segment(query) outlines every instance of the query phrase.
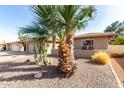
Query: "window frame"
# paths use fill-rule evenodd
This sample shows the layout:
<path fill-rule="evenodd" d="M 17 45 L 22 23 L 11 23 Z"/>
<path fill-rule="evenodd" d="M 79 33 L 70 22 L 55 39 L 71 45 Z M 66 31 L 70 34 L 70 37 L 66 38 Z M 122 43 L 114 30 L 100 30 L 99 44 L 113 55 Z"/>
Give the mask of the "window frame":
<path fill-rule="evenodd" d="M 94 39 L 81 39 L 81 50 L 94 50 Z M 82 45 L 83 47 L 82 41 L 87 41 L 88 40 L 92 40 L 93 42 L 93 49 L 82 49 Z"/>

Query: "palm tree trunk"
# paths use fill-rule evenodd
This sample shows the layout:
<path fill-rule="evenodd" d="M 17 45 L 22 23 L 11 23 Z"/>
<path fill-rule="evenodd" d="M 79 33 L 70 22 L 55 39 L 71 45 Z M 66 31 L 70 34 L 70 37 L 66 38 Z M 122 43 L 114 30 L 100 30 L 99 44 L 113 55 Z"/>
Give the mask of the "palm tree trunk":
<path fill-rule="evenodd" d="M 74 63 L 74 35 L 75 34 L 72 33 L 68 34 L 68 35 L 66 39 L 66 42 L 69 46 L 70 52 L 70 57 L 72 62 Z"/>
<path fill-rule="evenodd" d="M 56 36 L 54 36 L 56 35 L 52 36 L 52 49 L 55 49 L 56 40 Z"/>
<path fill-rule="evenodd" d="M 69 77 L 74 74 L 74 69 L 75 71 L 76 67 L 74 63 L 74 59 L 73 44 L 73 35 L 71 34 L 70 33 L 67 37 L 66 42 L 60 42 L 58 49 L 59 55 L 60 59 L 59 57 L 59 63 L 60 61 L 58 68 L 59 66 L 59 70 L 65 77 Z"/>

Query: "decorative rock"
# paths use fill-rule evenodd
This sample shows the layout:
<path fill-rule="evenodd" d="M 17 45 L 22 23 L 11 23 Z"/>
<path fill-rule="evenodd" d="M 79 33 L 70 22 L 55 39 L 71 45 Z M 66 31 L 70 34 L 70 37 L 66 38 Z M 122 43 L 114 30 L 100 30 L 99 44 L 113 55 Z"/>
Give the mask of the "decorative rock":
<path fill-rule="evenodd" d="M 28 59 L 24 62 L 30 62 L 30 59 Z"/>
<path fill-rule="evenodd" d="M 33 76 L 36 78 L 37 78 L 37 79 L 42 77 L 43 73 L 41 72 L 37 73 Z"/>
<path fill-rule="evenodd" d="M 40 62 L 36 64 L 39 66 L 44 65 L 42 64 L 44 63 Z"/>
<path fill-rule="evenodd" d="M 52 61 L 50 57 L 46 57 L 44 60 L 44 64 L 47 65 L 51 65 Z"/>

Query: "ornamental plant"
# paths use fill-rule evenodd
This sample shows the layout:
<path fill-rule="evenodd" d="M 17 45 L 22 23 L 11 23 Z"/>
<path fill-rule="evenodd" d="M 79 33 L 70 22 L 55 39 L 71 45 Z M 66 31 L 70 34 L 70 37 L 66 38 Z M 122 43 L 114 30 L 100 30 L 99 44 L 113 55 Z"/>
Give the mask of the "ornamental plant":
<path fill-rule="evenodd" d="M 110 62 L 110 58 L 108 54 L 109 53 L 103 52 L 98 52 L 94 54 L 91 58 L 92 58 L 92 62 L 100 64 L 108 64 Z"/>

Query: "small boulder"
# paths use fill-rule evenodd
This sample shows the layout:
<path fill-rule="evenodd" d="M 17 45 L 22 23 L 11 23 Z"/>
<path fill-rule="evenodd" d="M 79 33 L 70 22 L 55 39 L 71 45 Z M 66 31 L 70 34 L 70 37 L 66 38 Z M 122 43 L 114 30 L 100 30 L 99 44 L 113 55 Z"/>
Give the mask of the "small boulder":
<path fill-rule="evenodd" d="M 37 64 L 38 66 L 42 66 L 44 64 L 42 62 L 38 62 Z"/>
<path fill-rule="evenodd" d="M 24 62 L 30 62 L 30 59 L 28 59 Z"/>
<path fill-rule="evenodd" d="M 52 63 L 52 59 L 50 57 L 46 57 L 43 62 L 44 62 L 45 65 L 51 65 Z"/>
<path fill-rule="evenodd" d="M 42 77 L 43 75 L 43 73 L 41 72 L 37 73 L 34 75 L 34 78 L 38 78 L 37 79 Z"/>

